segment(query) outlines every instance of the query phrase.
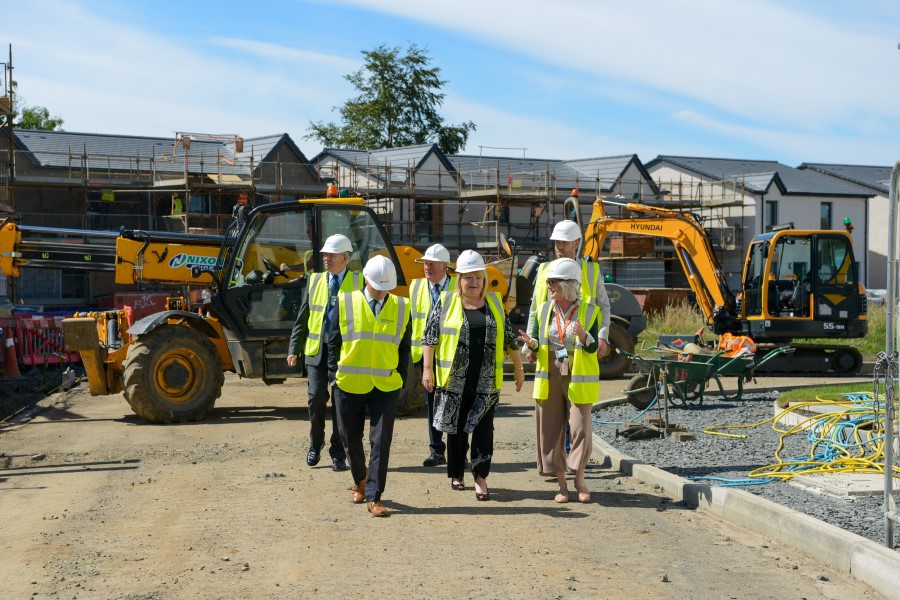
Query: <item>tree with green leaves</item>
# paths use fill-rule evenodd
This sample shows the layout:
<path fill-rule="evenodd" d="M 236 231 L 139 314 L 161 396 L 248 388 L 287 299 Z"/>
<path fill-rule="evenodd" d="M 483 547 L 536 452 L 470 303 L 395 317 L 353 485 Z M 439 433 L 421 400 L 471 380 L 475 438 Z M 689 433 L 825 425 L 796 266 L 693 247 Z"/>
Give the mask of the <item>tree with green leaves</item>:
<path fill-rule="evenodd" d="M 61 117 L 55 116 L 51 117 L 48 108 L 41 106 L 35 106 L 31 107 L 25 106 L 25 102 L 24 98 L 16 93 L 18 85 L 17 81 L 12 81 L 13 102 L 12 106 L 14 123 L 15 127 L 25 129 L 35 129 L 51 131 L 62 131 L 61 127 L 64 121 Z"/>
<path fill-rule="evenodd" d="M 440 91 L 447 81 L 440 79 L 440 67 L 430 67 L 431 59 L 425 50 L 412 43 L 402 57 L 400 47 L 389 48 L 384 45 L 362 53 L 365 58 L 363 67 L 345 77 L 360 94 L 334 109 L 340 113 L 342 123 L 311 122 L 305 139 L 317 139 L 326 146 L 371 150 L 429 143 L 436 143 L 444 153 L 455 154 L 465 147 L 469 134 L 477 128 L 471 120 L 457 125 L 447 125 L 438 112 L 445 95 Z"/>

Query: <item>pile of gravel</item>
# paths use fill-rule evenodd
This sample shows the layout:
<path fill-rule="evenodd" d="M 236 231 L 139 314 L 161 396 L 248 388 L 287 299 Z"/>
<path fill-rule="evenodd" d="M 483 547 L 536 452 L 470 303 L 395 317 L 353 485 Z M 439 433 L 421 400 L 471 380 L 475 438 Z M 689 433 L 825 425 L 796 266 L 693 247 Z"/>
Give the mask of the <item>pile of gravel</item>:
<path fill-rule="evenodd" d="M 593 431 L 624 454 L 684 478 L 701 477 L 719 477 L 727 479 L 746 479 L 750 471 L 777 462 L 775 455 L 781 435 L 772 429 L 771 422 L 757 427 L 731 432 L 747 434 L 746 440 L 703 433 L 703 428 L 715 425 L 755 424 L 769 419 L 774 415 L 773 404 L 779 393 L 773 392 L 769 394 L 744 394 L 741 401 L 732 402 L 707 396 L 702 407 L 694 404 L 687 408 L 669 407 L 669 424 L 684 426 L 696 439 L 682 442 L 672 438 L 629 440 L 616 436 L 616 431 L 624 431 L 623 425 L 602 423 L 632 423 L 639 411 L 628 404 L 604 407 L 594 412 Z M 885 536 L 883 494 L 842 498 L 826 493 L 820 493 L 782 480 L 760 485 L 744 485 L 739 488 L 882 544 Z M 792 435 L 787 437 L 780 455 L 785 460 L 809 456 L 810 446 L 805 435 Z M 897 540 L 900 536 L 895 525 L 895 548 L 900 547 Z M 655 406 L 644 416 L 656 417 Z"/>

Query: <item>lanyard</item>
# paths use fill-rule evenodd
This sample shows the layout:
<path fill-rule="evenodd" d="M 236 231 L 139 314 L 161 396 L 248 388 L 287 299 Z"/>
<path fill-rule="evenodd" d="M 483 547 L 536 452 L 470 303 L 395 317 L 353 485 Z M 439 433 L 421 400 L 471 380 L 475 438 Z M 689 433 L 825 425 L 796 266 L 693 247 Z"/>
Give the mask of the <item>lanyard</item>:
<path fill-rule="evenodd" d="M 576 316 L 578 304 L 574 303 L 570 309 L 571 315 L 568 314 L 569 310 L 564 317 L 566 320 L 564 325 L 561 324 L 559 305 L 554 304 L 554 316 L 557 328 L 557 333 L 561 345 L 564 345 L 564 341 L 566 330 Z"/>

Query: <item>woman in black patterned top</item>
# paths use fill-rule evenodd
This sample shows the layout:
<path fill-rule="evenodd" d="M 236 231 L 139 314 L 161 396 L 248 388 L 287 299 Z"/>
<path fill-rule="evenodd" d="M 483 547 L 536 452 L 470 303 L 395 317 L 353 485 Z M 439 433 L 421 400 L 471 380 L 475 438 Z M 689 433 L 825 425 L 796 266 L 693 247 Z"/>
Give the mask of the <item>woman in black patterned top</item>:
<path fill-rule="evenodd" d="M 464 490 L 465 460 L 471 434 L 471 466 L 477 500 L 489 500 L 486 478 L 490 471 L 493 448 L 493 418 L 500 391 L 497 379 L 498 340 L 502 347 L 499 353 L 509 355 L 515 366 L 516 390 L 520 390 L 524 382 L 518 339 L 514 335 L 502 304 L 495 294 L 486 294 L 487 282 L 486 267 L 481 256 L 472 251 L 464 251 L 457 261 L 456 270 L 460 277 L 456 292 L 444 292 L 428 317 L 423 338 L 423 386 L 435 394 L 434 427 L 448 434 L 447 445 L 447 470 L 453 490 Z"/>

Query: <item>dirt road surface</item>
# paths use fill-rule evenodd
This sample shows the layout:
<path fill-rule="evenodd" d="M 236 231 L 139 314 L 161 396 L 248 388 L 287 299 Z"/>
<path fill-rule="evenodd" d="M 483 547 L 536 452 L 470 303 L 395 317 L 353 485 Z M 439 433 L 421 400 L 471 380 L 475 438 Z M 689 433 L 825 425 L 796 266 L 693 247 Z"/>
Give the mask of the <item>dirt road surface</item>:
<path fill-rule="evenodd" d="M 509 382 L 497 413 L 494 469 L 489 479 L 492 501 L 476 502 L 471 486 L 464 492 L 452 491 L 443 468 L 423 468 L 427 438 L 424 413 L 397 420 L 385 501 L 393 516 L 374 520 L 363 506 L 350 503 L 350 473 L 332 473 L 326 459 L 316 469 L 305 466 L 308 429 L 305 380 L 272 387 L 227 375 L 224 392 L 211 419 L 201 423 L 172 426 L 149 425 L 134 417 L 122 397 L 91 398 L 83 387 L 45 399 L 46 409 L 28 423 L 0 431 L 0 598 L 326 598 L 362 596 L 372 598 L 792 598 L 872 599 L 881 597 L 864 584 L 777 543 L 671 502 L 646 484 L 594 466 L 587 476 L 593 495 L 591 504 L 554 504 L 555 484 L 534 472 L 534 429 L 530 379 L 521 394 Z M 606 395 L 618 395 L 625 381 L 603 383 Z"/>

